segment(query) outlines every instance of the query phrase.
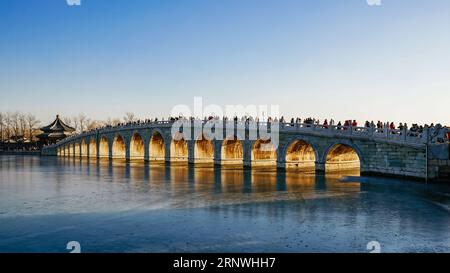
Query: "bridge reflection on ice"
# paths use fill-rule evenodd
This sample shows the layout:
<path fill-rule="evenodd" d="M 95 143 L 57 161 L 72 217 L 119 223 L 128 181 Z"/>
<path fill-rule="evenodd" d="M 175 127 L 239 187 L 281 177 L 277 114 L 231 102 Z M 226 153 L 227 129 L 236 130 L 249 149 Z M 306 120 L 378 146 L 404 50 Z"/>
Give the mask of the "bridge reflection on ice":
<path fill-rule="evenodd" d="M 111 183 L 130 184 L 140 191 L 156 193 L 164 197 L 170 207 L 192 207 L 253 202 L 262 202 L 286 200 L 304 200 L 360 193 L 360 184 L 356 182 L 352 183 L 340 183 L 341 179 L 346 176 L 359 176 L 359 171 L 334 172 L 323 175 L 294 171 L 281 171 L 275 167 L 271 168 L 251 168 L 220 167 L 207 164 L 169 164 L 155 162 L 147 163 L 140 161 L 128 161 L 117 159 L 110 160 L 106 159 L 92 160 L 85 158 L 57 158 L 58 162 L 64 165 L 82 180 L 85 175 L 87 180 L 96 177 L 101 181 L 110 181 Z"/>

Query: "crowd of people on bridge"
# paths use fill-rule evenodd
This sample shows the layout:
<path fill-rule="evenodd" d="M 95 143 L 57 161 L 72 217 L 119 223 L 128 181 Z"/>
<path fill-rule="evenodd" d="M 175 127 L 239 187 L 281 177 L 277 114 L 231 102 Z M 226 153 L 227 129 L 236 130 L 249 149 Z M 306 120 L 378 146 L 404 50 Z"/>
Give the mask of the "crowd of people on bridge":
<path fill-rule="evenodd" d="M 350 130 L 361 131 L 365 129 L 372 129 L 380 132 L 384 132 L 388 129 L 390 134 L 404 135 L 406 132 L 407 136 L 420 137 L 426 129 L 430 131 L 438 138 L 437 142 L 449 142 L 450 138 L 450 127 L 445 127 L 439 124 L 436 125 L 432 123 L 423 125 L 413 124 L 409 127 L 407 123 L 399 123 L 397 126 L 394 122 L 370 121 L 366 120 L 363 127 L 358 127 L 358 123 L 357 120 L 352 119 L 337 122 L 333 119 L 324 119 L 323 122 L 315 118 L 309 117 L 302 120 L 301 117 L 291 118 L 289 123 L 283 116 L 278 119 L 270 117 L 264 120 L 268 123 L 279 122 L 283 126 L 319 127 L 320 128 L 327 129 L 332 128 L 336 130 Z M 158 118 L 150 119 L 140 119 L 130 122 L 118 123 L 115 125 L 107 125 L 90 130 L 91 131 L 97 131 L 110 128 L 127 126 L 140 125 L 169 122 L 172 123 L 181 120 L 190 120 L 192 121 L 197 120 L 205 122 L 212 120 L 218 120 L 229 121 L 228 117 L 211 116 L 202 118 L 188 117 L 179 116 L 177 117 L 170 117 L 165 120 L 164 118 L 160 120 Z M 244 116 L 239 118 L 235 116 L 231 119 L 237 122 L 260 122 L 259 117 Z"/>

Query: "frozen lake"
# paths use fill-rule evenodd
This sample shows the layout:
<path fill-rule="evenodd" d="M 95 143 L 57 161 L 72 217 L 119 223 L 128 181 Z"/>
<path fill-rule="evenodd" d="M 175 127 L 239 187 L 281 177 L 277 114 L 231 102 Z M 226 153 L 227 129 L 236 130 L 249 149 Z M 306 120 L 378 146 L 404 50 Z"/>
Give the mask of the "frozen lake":
<path fill-rule="evenodd" d="M 0 252 L 68 252 L 65 245 L 70 241 L 79 241 L 82 252 L 367 252 L 366 246 L 369 241 L 379 241 L 382 252 L 450 252 L 450 187 L 395 179 L 352 176 L 352 174 L 322 175 L 277 172 L 273 170 L 234 170 L 225 168 L 152 165 L 141 163 L 78 160 L 63 158 L 31 156 L 0 156 Z"/>

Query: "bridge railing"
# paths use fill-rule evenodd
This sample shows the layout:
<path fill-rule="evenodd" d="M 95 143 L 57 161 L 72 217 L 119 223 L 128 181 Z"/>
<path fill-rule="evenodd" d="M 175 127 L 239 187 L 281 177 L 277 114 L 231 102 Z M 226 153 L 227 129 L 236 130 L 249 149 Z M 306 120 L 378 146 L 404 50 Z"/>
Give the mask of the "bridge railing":
<path fill-rule="evenodd" d="M 424 144 L 435 140 L 448 142 L 450 138 L 450 132 L 449 128 L 443 128 L 438 132 L 426 127 L 420 131 L 416 131 L 405 129 L 401 130 L 397 129 L 369 127 L 360 127 L 316 124 L 306 123 L 279 123 L 279 132 L 290 132 L 309 133 L 322 135 L 354 137 L 367 138 L 377 140 L 383 139 L 387 141 L 394 142 L 417 144 Z M 170 127 L 175 122 L 166 120 L 167 121 L 161 121 L 140 123 L 124 124 L 112 127 L 106 127 L 71 136 L 53 145 L 49 145 L 49 147 L 58 146 L 65 143 L 70 142 L 74 139 L 85 137 L 94 134 L 115 132 L 119 130 L 127 130 L 143 128 L 166 127 Z M 257 126 L 266 126 L 266 128 L 271 128 L 277 123 L 260 122 L 256 122 Z M 238 125 L 244 127 L 249 131 L 249 124 L 245 121 L 234 121 L 235 126 Z M 202 127 L 209 120 L 203 120 L 201 123 Z M 227 121 L 222 121 L 225 127 Z M 194 120 L 190 120 L 193 124 L 194 126 Z"/>

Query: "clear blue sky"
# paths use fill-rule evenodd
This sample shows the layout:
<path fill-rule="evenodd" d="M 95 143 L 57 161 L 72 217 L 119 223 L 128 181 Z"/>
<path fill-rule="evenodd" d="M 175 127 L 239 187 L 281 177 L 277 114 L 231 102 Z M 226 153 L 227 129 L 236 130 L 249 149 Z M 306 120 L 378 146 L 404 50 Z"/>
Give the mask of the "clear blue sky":
<path fill-rule="evenodd" d="M 207 104 L 279 104 L 282 115 L 291 116 L 345 119 L 350 118 L 390 121 L 440 122 L 450 124 L 450 0 L 382 0 L 382 6 L 372 8 L 363 0 L 117 0 L 82 0 L 82 5 L 77 7 L 68 6 L 65 0 L 0 0 L 0 111 L 22 111 L 35 113 L 43 123 L 49 122 L 57 112 L 67 117 L 83 112 L 92 118 L 122 117 L 125 112 L 132 111 L 141 117 L 167 116 L 175 104 L 193 104 L 193 96 L 202 96 Z"/>

